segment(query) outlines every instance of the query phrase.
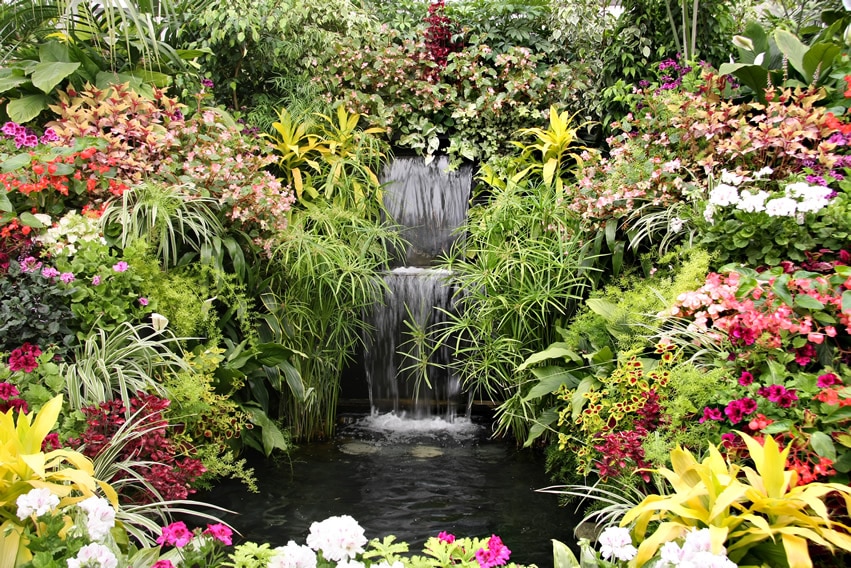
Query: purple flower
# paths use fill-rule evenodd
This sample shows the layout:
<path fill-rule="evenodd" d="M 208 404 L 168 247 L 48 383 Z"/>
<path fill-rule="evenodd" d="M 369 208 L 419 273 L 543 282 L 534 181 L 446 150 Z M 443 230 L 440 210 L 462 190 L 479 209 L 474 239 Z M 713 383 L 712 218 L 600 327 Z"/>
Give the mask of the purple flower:
<path fill-rule="evenodd" d="M 75 279 L 73 273 L 67 272 L 60 274 L 60 279 L 63 283 L 67 284 L 73 282 Z"/>
<path fill-rule="evenodd" d="M 139 304 L 143 306 L 147 306 L 149 304 L 149 300 L 145 297 L 140 297 L 138 300 Z"/>
<path fill-rule="evenodd" d="M 46 278 L 51 278 L 59 276 L 60 272 L 56 268 L 52 267 L 44 267 L 41 272 L 42 276 Z"/>
<path fill-rule="evenodd" d="M 129 267 L 128 263 L 124 261 L 121 261 L 114 265 L 113 265 L 112 269 L 116 272 L 125 272 Z"/>
<path fill-rule="evenodd" d="M 54 142 L 59 140 L 59 136 L 56 133 L 52 128 L 47 128 L 41 138 L 41 143 L 44 144 L 50 142 Z"/>
<path fill-rule="evenodd" d="M 40 269 L 42 265 L 35 257 L 29 256 L 24 259 L 21 263 L 21 270 L 25 272 L 34 272 Z"/>
<path fill-rule="evenodd" d="M 14 122 L 9 121 L 5 123 L 0 131 L 4 134 L 8 136 L 14 137 L 24 128 Z"/>
<path fill-rule="evenodd" d="M 201 83 L 202 87 L 209 88 L 213 88 L 215 83 L 211 80 L 206 78 L 201 80 Z"/>

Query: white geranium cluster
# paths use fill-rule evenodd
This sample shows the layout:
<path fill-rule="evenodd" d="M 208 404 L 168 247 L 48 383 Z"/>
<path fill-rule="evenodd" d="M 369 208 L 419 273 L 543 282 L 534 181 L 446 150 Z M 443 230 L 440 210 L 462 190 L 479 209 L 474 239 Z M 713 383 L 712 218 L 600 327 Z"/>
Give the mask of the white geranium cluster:
<path fill-rule="evenodd" d="M 100 231 L 100 224 L 98 219 L 79 214 L 74 210 L 69 210 L 61 219 L 35 239 L 52 255 L 58 255 L 73 256 L 77 251 L 78 242 L 98 241 L 107 244 Z M 39 219 L 47 225 L 51 224 L 49 217 L 45 220 Z"/>
<path fill-rule="evenodd" d="M 354 559 L 356 555 L 364 552 L 364 546 L 367 542 L 363 529 L 350 515 L 330 517 L 322 522 L 313 522 L 306 540 L 307 546 L 299 545 L 292 540 L 286 545 L 275 549 L 276 554 L 269 561 L 268 568 L 315 568 L 318 560 L 314 551 L 321 552 L 324 559 L 336 562 L 338 567 L 363 568 L 364 564 Z"/>
<path fill-rule="evenodd" d="M 828 187 L 801 182 L 797 182 L 786 185 L 782 195 L 772 194 L 757 187 L 743 187 L 744 183 L 758 181 L 772 173 L 771 168 L 764 168 L 754 174 L 753 179 L 723 170 L 719 182 L 709 192 L 708 203 L 704 211 L 704 217 L 708 223 L 713 223 L 715 214 L 719 208 L 732 206 L 741 211 L 751 213 L 765 212 L 769 217 L 796 217 L 799 223 L 804 223 L 804 213 L 815 213 L 827 206 L 834 192 Z"/>
<path fill-rule="evenodd" d="M 727 558 L 725 549 L 722 545 L 717 554 L 712 552 L 711 535 L 709 529 L 690 530 L 686 535 L 682 546 L 674 542 L 668 542 L 663 545 L 660 552 L 661 562 L 658 568 L 737 568 L 736 564 Z"/>
<path fill-rule="evenodd" d="M 76 508 L 81 514 L 76 518 L 75 528 L 65 537 L 87 538 L 90 542 L 82 546 L 75 557 L 67 559 L 67 568 L 118 568 L 118 558 L 111 548 L 114 542 L 108 539 L 111 530 L 115 525 L 115 509 L 107 500 L 96 496 L 92 496 L 76 504 Z M 46 488 L 35 488 L 17 498 L 16 503 L 17 507 L 16 516 L 23 521 L 32 517 L 40 517 L 54 512 L 60 504 L 59 497 Z M 84 525 L 86 535 L 81 532 Z"/>
<path fill-rule="evenodd" d="M 600 553 L 603 559 L 610 560 L 616 559 L 622 562 L 627 562 L 633 559 L 637 553 L 637 549 L 633 546 L 631 536 L 628 529 L 621 527 L 607 527 L 600 535 L 597 542 L 600 546 Z"/>

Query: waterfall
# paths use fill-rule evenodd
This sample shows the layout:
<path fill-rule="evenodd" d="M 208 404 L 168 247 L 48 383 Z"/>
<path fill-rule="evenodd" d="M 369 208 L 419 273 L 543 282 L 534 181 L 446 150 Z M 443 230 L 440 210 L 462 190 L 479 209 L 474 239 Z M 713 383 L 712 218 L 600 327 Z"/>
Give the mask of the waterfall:
<path fill-rule="evenodd" d="M 365 342 L 364 367 L 373 412 L 409 412 L 416 418 L 439 416 L 452 421 L 461 402 L 459 379 L 447 370 L 451 355 L 449 348 L 433 349 L 426 333 L 428 328 L 445 320 L 445 311 L 451 310 L 452 291 L 448 283 L 450 272 L 431 267 L 438 256 L 449 249 L 459 236 L 454 233 L 465 221 L 472 180 L 472 169 L 468 164 L 453 172 L 445 172 L 449 160 L 444 155 L 426 166 L 420 157 L 397 157 L 383 172 L 382 182 L 385 187 L 384 203 L 389 215 L 401 226 L 402 235 L 411 244 L 397 255 L 398 266 L 384 275 L 387 288 L 383 304 L 374 306 L 368 321 L 374 329 Z M 423 366 L 423 353 L 430 353 L 427 366 Z"/>

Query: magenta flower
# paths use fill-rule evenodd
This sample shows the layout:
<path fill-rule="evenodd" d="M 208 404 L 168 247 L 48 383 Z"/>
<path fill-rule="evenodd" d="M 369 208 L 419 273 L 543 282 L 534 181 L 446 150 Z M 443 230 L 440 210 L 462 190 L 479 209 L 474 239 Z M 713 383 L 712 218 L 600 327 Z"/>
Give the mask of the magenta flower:
<path fill-rule="evenodd" d="M 703 411 L 703 416 L 699 419 L 699 423 L 703 423 L 708 420 L 717 421 L 723 420 L 723 416 L 720 409 L 716 409 L 705 407 Z"/>
<path fill-rule="evenodd" d="M 75 279 L 73 273 L 67 272 L 60 274 L 60 279 L 63 283 L 68 284 L 74 281 Z"/>
<path fill-rule="evenodd" d="M 489 568 L 506 564 L 510 556 L 511 551 L 503 544 L 499 536 L 492 535 L 487 544 L 487 548 L 483 548 L 476 551 L 475 556 L 480 568 Z"/>
<path fill-rule="evenodd" d="M 151 568 L 175 568 L 171 561 L 169 560 L 158 560 L 157 562 L 153 564 Z"/>
<path fill-rule="evenodd" d="M 40 269 L 43 264 L 34 257 L 30 256 L 25 258 L 21 263 L 21 267 L 22 271 L 27 272 L 34 272 Z"/>
<path fill-rule="evenodd" d="M 444 543 L 449 544 L 453 543 L 456 539 L 455 535 L 452 534 L 445 531 L 441 531 L 438 536 L 438 541 Z"/>
<path fill-rule="evenodd" d="M 789 408 L 798 398 L 794 389 L 786 389 L 786 387 L 782 385 L 772 385 L 765 387 L 761 387 L 756 393 L 766 398 L 770 401 L 776 403 L 783 408 Z"/>
<path fill-rule="evenodd" d="M 56 268 L 52 267 L 44 267 L 41 273 L 43 277 L 48 278 L 52 278 L 60 275 L 59 271 Z"/>
<path fill-rule="evenodd" d="M 208 524 L 203 534 L 211 535 L 210 536 L 226 545 L 232 545 L 232 535 L 233 533 L 231 529 L 222 523 L 217 523 L 215 524 Z"/>
<path fill-rule="evenodd" d="M 22 346 L 12 351 L 9 357 L 9 369 L 14 372 L 23 370 L 26 373 L 32 373 L 38 366 L 38 362 L 36 358 L 43 353 L 38 346 L 25 342 Z"/>
<path fill-rule="evenodd" d="M 113 265 L 112 269 L 116 272 L 125 272 L 129 267 L 128 263 L 124 261 L 121 261 L 114 265 Z"/>
<path fill-rule="evenodd" d="M 147 306 L 149 304 L 149 300 L 145 297 L 140 297 L 138 300 L 139 304 L 143 306 Z"/>
<path fill-rule="evenodd" d="M 167 526 L 163 527 L 161 536 L 155 541 L 161 545 L 165 544 L 173 546 L 177 548 L 182 548 L 192 540 L 193 534 L 189 531 L 184 522 L 174 522 Z"/>
<path fill-rule="evenodd" d="M 738 380 L 738 383 L 743 386 L 748 386 L 752 384 L 754 380 L 753 374 L 747 371 L 742 371 L 742 372 Z"/>
<path fill-rule="evenodd" d="M 8 401 L 12 398 L 17 396 L 20 394 L 17 388 L 13 384 L 6 382 L 0 382 L 0 400 Z"/>
<path fill-rule="evenodd" d="M 92 285 L 94 286 L 98 286 L 101 282 L 101 278 L 99 275 L 95 275 L 92 279 Z"/>
<path fill-rule="evenodd" d="M 834 373 L 826 373 L 819 376 L 817 380 L 817 386 L 820 388 L 827 388 L 835 385 L 839 385 L 843 384 L 842 380 L 837 377 Z"/>
<path fill-rule="evenodd" d="M 756 411 L 757 407 L 757 403 L 752 399 L 745 397 L 731 401 L 725 408 L 724 412 L 733 425 L 743 420 L 744 417 Z"/>

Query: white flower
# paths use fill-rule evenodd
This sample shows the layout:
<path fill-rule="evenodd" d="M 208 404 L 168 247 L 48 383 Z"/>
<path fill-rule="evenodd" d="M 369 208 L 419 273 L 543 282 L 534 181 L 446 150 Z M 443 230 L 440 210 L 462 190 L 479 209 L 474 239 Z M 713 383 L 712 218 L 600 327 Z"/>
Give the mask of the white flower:
<path fill-rule="evenodd" d="M 153 312 L 155 313 L 151 313 L 152 326 L 155 331 L 159 332 L 166 328 L 169 322 L 168 318 L 158 313 Z"/>
<path fill-rule="evenodd" d="M 628 529 L 621 527 L 608 527 L 602 533 L 597 540 L 600 545 L 600 551 L 603 558 L 608 560 L 614 557 L 621 561 L 627 561 L 631 560 L 635 557 L 637 550 L 632 544 L 631 536 Z"/>
<path fill-rule="evenodd" d="M 712 205 L 719 206 L 735 205 L 740 201 L 739 196 L 738 189 L 734 186 L 722 183 L 715 186 L 709 193 L 709 201 Z"/>
<path fill-rule="evenodd" d="M 817 212 L 826 206 L 829 202 L 829 197 L 833 192 L 830 188 L 823 186 L 812 185 L 802 182 L 786 185 L 786 196 L 794 198 L 799 201 L 797 208 L 798 212 Z"/>
<path fill-rule="evenodd" d="M 772 199 L 765 204 L 765 212 L 772 217 L 791 217 L 795 216 L 798 203 L 793 199 L 786 197 Z"/>
<path fill-rule="evenodd" d="M 703 213 L 704 218 L 708 224 L 714 224 L 714 214 L 716 210 L 715 206 L 709 203 Z"/>
<path fill-rule="evenodd" d="M 667 542 L 660 548 L 660 556 L 662 563 L 666 566 L 669 564 L 676 566 L 682 560 L 683 552 L 682 550 L 676 542 L 670 541 L 672 542 Z"/>
<path fill-rule="evenodd" d="M 68 568 L 117 568 L 118 564 L 117 559 L 111 550 L 102 544 L 92 543 L 82 547 L 75 558 L 66 560 Z"/>
<path fill-rule="evenodd" d="M 731 184 L 735 186 L 740 185 L 744 180 L 745 182 L 745 177 L 740 175 L 735 174 L 726 170 L 722 170 L 721 176 L 721 180 L 723 184 Z"/>
<path fill-rule="evenodd" d="M 765 210 L 765 200 L 769 197 L 769 193 L 760 189 L 756 194 L 744 190 L 741 194 L 741 199 L 736 209 L 747 212 L 760 212 Z"/>
<path fill-rule="evenodd" d="M 59 505 L 59 497 L 52 493 L 49 489 L 43 488 L 31 489 L 28 493 L 19 496 L 16 501 L 17 507 L 17 515 L 20 520 L 24 520 L 33 515 L 39 517 L 51 511 Z"/>
<path fill-rule="evenodd" d="M 32 215 L 41 223 L 46 227 L 50 227 L 53 222 L 50 216 L 46 214 L 40 213 L 36 213 Z"/>
<path fill-rule="evenodd" d="M 269 561 L 268 568 L 315 568 L 317 564 L 316 554 L 308 546 L 300 545 L 291 540 L 286 546 L 278 547 L 274 549 L 276 553 Z"/>
<path fill-rule="evenodd" d="M 711 532 L 707 529 L 701 529 L 699 530 L 692 530 L 687 533 L 682 548 L 684 557 L 687 557 L 692 554 L 699 552 L 712 552 Z M 725 551 L 722 546 L 722 552 L 726 552 Z"/>
<path fill-rule="evenodd" d="M 115 526 L 115 510 L 109 502 L 104 498 L 93 496 L 77 504 L 77 506 L 86 513 L 86 528 L 89 535 L 93 540 L 99 541 L 109 534 L 110 530 Z"/>
<path fill-rule="evenodd" d="M 770 176 L 773 172 L 773 169 L 767 166 L 766 166 L 754 173 L 754 177 L 757 179 L 761 179 L 764 177 Z"/>
<path fill-rule="evenodd" d="M 312 523 L 309 534 L 306 540 L 308 547 L 321 552 L 326 560 L 339 561 L 350 558 L 364 551 L 363 547 L 367 542 L 363 529 L 351 516 L 343 515 L 329 518 L 321 522 Z"/>
<path fill-rule="evenodd" d="M 670 220 L 669 228 L 672 232 L 676 233 L 682 230 L 683 225 L 683 221 L 680 217 L 675 217 Z"/>

